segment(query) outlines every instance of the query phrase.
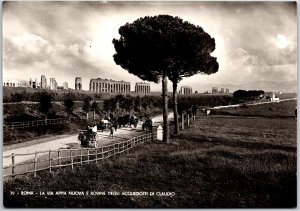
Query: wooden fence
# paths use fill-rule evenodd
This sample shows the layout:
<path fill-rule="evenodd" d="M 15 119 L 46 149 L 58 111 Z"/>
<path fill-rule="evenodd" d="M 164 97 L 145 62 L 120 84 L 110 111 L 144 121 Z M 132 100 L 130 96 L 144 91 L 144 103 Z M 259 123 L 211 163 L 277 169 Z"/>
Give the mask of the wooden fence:
<path fill-rule="evenodd" d="M 37 120 L 33 121 L 19 122 L 13 122 L 5 123 L 3 124 L 3 128 L 6 130 L 20 129 L 34 127 L 46 125 L 51 125 L 69 123 L 71 119 L 71 122 L 75 122 L 82 121 L 82 119 L 78 118 L 71 118 L 70 120 L 67 118 L 59 118 L 57 119 Z"/>
<path fill-rule="evenodd" d="M 95 148 L 64 149 L 57 150 L 39 151 L 33 153 L 19 154 L 12 154 L 7 156 L 3 156 L 3 160 L 11 159 L 10 165 L 3 167 L 3 177 L 13 177 L 19 175 L 28 174 L 32 174 L 36 177 L 37 172 L 47 170 L 51 171 L 56 168 L 59 168 L 69 166 L 73 169 L 75 165 L 86 163 L 97 162 L 118 154 L 125 152 L 139 145 L 144 144 L 144 142 L 152 140 L 152 137 L 156 135 L 154 131 L 153 135 L 150 133 L 135 137 L 126 141 L 121 142 L 112 144 L 106 146 Z M 17 162 L 17 158 L 27 156 L 26 161 L 22 162 Z"/>

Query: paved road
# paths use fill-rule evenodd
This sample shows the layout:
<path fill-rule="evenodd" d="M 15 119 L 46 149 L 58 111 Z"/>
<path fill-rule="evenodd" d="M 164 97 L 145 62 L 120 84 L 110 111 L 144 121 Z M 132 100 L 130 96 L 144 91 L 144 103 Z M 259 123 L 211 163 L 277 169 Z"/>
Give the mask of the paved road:
<path fill-rule="evenodd" d="M 20 148 L 3 151 L 3 167 L 6 167 L 10 165 L 12 161 L 11 156 L 12 153 L 17 154 L 24 154 L 33 153 L 29 155 L 25 155 L 15 156 L 15 164 L 29 160 L 34 158 L 34 151 L 46 151 L 43 153 L 39 153 L 39 156 L 49 153 L 49 150 L 56 150 L 64 148 L 76 148 L 81 147 L 77 138 L 79 136 L 76 134 L 61 138 L 42 143 L 39 143 L 24 147 Z M 109 131 L 99 132 L 98 133 L 99 146 L 104 146 L 113 143 L 119 142 L 123 140 L 127 140 L 131 138 L 140 135 L 144 132 L 141 129 L 141 123 L 139 123 L 136 129 L 130 128 L 121 128 L 114 132 L 114 139 L 107 138 L 109 137 Z M 154 125 L 160 124 L 163 120 L 162 115 L 153 118 L 154 122 Z M 173 113 L 169 113 L 169 118 L 173 118 Z"/>

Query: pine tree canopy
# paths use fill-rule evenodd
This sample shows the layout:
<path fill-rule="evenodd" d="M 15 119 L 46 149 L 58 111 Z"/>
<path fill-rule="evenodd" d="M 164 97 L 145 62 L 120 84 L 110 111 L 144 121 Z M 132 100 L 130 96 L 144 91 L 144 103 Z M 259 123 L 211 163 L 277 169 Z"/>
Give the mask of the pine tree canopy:
<path fill-rule="evenodd" d="M 158 83 L 163 71 L 166 71 L 170 80 L 177 82 L 183 77 L 188 77 L 198 73 L 207 74 L 212 74 L 218 71 L 219 66 L 216 58 L 210 55 L 215 49 L 215 40 L 199 26 L 190 23 L 179 18 L 168 15 L 160 15 L 151 17 L 148 16 L 138 19 L 132 23 L 127 23 L 119 28 L 120 39 L 114 39 L 113 42 L 116 52 L 113 57 L 116 64 L 121 66 L 122 68 L 144 80 L 152 81 Z"/>

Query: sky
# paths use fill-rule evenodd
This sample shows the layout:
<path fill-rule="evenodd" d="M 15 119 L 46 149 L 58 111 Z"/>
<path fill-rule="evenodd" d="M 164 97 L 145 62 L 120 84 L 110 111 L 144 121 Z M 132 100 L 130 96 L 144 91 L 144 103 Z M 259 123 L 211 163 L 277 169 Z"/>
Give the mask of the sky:
<path fill-rule="evenodd" d="M 135 82 L 141 82 L 141 80 L 114 63 L 113 56 L 115 50 L 112 42 L 113 38 L 120 38 L 118 31 L 119 27 L 127 23 L 131 23 L 139 17 L 167 14 L 179 17 L 203 28 L 216 42 L 216 48 L 212 55 L 216 57 L 219 64 L 219 71 L 212 75 L 199 74 L 182 80 L 178 86 L 190 85 L 195 90 L 203 91 L 211 89 L 208 84 L 230 84 L 241 85 L 257 81 L 273 81 L 282 82 L 296 80 L 297 70 L 297 39 L 296 4 L 285 2 L 163 2 L 105 2 L 3 2 L 3 79 L 36 79 L 40 81 L 41 75 L 46 75 L 48 82 L 50 77 L 55 77 L 60 87 L 64 81 L 68 82 L 70 88 L 74 88 L 75 77 L 82 77 L 83 83 L 83 89 L 88 90 L 90 78 L 102 78 L 129 81 L 133 91 Z M 161 84 L 151 83 L 151 91 L 161 91 Z M 168 85 L 170 92 L 172 85 L 169 81 Z"/>

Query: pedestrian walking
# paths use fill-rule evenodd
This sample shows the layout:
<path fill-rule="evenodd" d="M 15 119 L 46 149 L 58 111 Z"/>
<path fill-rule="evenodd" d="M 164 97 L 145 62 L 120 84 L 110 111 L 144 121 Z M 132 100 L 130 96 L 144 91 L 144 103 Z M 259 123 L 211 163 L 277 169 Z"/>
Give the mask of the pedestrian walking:
<path fill-rule="evenodd" d="M 113 140 L 114 129 L 113 125 L 110 125 L 109 129 L 110 129 L 109 139 L 110 138 L 112 138 Z"/>

